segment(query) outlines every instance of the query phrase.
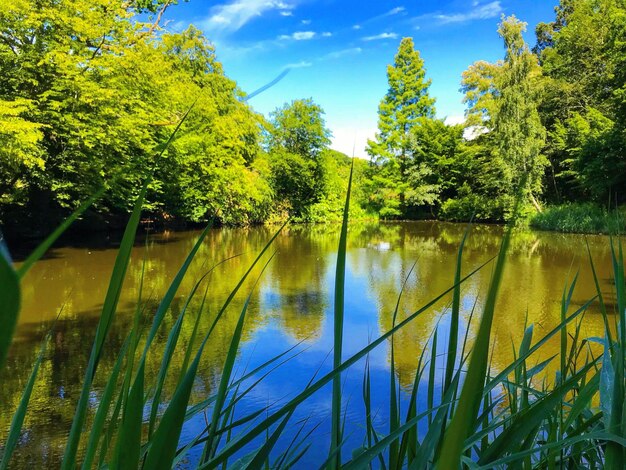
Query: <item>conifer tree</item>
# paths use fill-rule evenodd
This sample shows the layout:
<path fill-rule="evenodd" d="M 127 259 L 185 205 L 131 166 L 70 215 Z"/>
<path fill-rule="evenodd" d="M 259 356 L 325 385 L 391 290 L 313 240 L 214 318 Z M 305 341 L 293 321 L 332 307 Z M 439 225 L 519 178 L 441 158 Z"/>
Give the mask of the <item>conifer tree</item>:
<path fill-rule="evenodd" d="M 427 79 L 423 60 L 414 46 L 412 38 L 403 38 L 394 60 L 394 64 L 387 67 L 388 90 L 379 106 L 378 132 L 375 140 L 368 141 L 367 151 L 376 165 L 369 190 L 372 208 L 378 211 L 382 217 L 396 217 L 404 215 L 408 205 L 432 204 L 436 199 L 436 187 L 424 180 L 432 174 L 432 170 L 419 162 L 413 161 L 416 141 L 414 133 L 418 127 L 435 119 L 434 99 L 430 97 L 428 91 L 431 81 Z"/>
<path fill-rule="evenodd" d="M 400 167 L 404 167 L 410 149 L 411 141 L 410 130 L 424 118 L 435 118 L 434 99 L 430 97 L 428 90 L 432 81 L 425 78 L 426 73 L 423 60 L 420 55 L 419 51 L 415 50 L 412 38 L 408 37 L 402 39 L 393 64 L 387 66 L 387 75 L 389 87 L 379 106 L 378 134 L 375 141 L 369 141 L 367 152 L 376 160 L 399 159 Z"/>

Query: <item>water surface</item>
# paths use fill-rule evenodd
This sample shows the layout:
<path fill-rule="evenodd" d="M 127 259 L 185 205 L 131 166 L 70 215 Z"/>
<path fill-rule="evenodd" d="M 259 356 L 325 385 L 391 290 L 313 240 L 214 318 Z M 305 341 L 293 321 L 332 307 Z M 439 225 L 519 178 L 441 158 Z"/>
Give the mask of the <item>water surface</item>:
<path fill-rule="evenodd" d="M 3 440 L 40 343 L 55 319 L 53 338 L 35 386 L 20 445 L 15 454 L 14 468 L 57 468 L 86 367 L 92 341 L 116 253 L 115 244 L 87 243 L 55 248 L 28 273 L 23 285 L 23 310 L 0 390 L 0 432 Z M 275 253 L 253 292 L 237 369 L 238 375 L 295 346 L 292 359 L 273 372 L 238 405 L 238 413 L 276 406 L 301 391 L 316 372 L 321 373 L 331 370 L 333 290 L 339 226 L 288 227 L 279 235 L 265 260 Z M 466 226 L 433 222 L 385 224 L 357 225 L 350 226 L 347 257 L 344 356 L 350 356 L 392 327 L 394 308 L 403 282 L 414 266 L 400 302 L 399 321 L 451 286 L 458 247 Z M 560 301 L 565 285 L 580 272 L 571 312 L 596 294 L 587 254 L 588 242 L 607 303 L 613 308 L 609 238 L 534 232 L 518 232 L 512 241 L 493 328 L 493 368 L 496 372 L 514 360 L 514 345 L 520 344 L 526 322 L 534 324 L 536 339 L 559 323 Z M 227 296 L 273 233 L 274 229 L 260 228 L 211 230 L 195 260 L 164 323 L 170 328 L 194 284 L 215 263 L 234 256 L 211 273 L 186 316 L 172 370 L 172 381 L 178 376 L 206 284 L 208 291 L 201 327 L 205 331 Z M 145 267 L 142 301 L 144 322 L 148 325 L 157 303 L 195 242 L 199 232 L 165 232 L 136 243 L 118 311 L 94 385 L 91 406 L 95 409 L 107 374 L 130 327 L 137 303 L 143 263 Z M 437 325 L 444 339 L 449 317 L 450 294 L 395 335 L 395 367 L 405 403 L 413 383 L 417 361 Z M 195 403 L 213 393 L 242 304 L 260 273 L 257 268 L 213 333 L 202 362 L 191 400 Z M 299 407 L 290 430 L 277 446 L 283 449 L 304 418 L 307 431 L 318 425 L 308 441 L 312 444 L 300 466 L 305 469 L 324 460 L 330 435 L 330 388 L 325 388 Z M 362 446 L 364 406 L 361 396 L 363 361 L 345 373 L 346 432 L 348 449 Z M 389 343 L 370 354 L 375 423 L 380 433 L 386 432 L 388 411 Z M 497 254 L 503 231 L 499 226 L 473 226 L 464 253 L 464 273 L 470 272 Z M 470 316 L 479 317 L 493 267 L 493 262 L 471 277 L 462 287 L 462 336 L 466 331 Z M 603 336 L 603 321 L 594 308 L 584 318 L 583 335 Z M 150 377 L 157 374 L 159 354 L 164 350 L 168 334 L 162 330 L 154 345 L 147 372 Z M 531 361 L 538 362 L 558 353 L 558 342 L 552 341 Z M 203 418 L 187 423 L 182 438 L 193 436 L 205 426 Z M 545 370 L 546 380 L 553 381 L 557 365 L 556 361 Z M 478 324 L 473 320 L 468 331 L 470 339 Z"/>

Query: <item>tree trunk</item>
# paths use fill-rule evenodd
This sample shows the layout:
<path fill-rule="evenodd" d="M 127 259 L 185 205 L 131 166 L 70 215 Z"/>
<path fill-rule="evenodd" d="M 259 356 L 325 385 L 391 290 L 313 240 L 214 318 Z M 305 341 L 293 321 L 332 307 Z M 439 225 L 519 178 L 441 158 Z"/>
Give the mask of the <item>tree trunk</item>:
<path fill-rule="evenodd" d="M 531 202 L 536 209 L 539 213 L 542 213 L 543 211 L 541 207 L 536 199 L 532 193 L 529 194 L 531 201 Z"/>

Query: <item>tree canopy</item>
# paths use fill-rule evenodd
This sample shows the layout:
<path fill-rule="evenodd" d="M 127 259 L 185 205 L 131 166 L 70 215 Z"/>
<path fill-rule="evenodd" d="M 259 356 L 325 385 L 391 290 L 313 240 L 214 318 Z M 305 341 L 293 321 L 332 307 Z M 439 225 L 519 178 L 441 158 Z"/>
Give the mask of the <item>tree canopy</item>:
<path fill-rule="evenodd" d="M 106 191 L 86 216 L 88 225 L 104 229 L 126 216 L 147 174 L 153 174 L 146 210 L 152 218 L 194 223 L 213 219 L 228 225 L 259 223 L 290 217 L 298 222 L 334 220 L 340 217 L 350 168 L 354 163 L 353 213 L 372 217 L 502 221 L 508 219 L 521 184 L 525 215 L 548 205 L 580 201 L 609 206 L 626 202 L 626 6 L 622 0 L 562 0 L 556 8 L 554 21 L 536 25 L 537 41 L 532 50 L 524 40 L 525 23 L 513 16 L 502 19 L 498 29 L 505 51 L 497 62 L 476 61 L 461 75 L 461 88 L 467 108 L 465 125 L 449 125 L 437 116 L 425 63 L 412 38 L 403 38 L 386 72 L 388 88 L 378 107 L 378 131 L 366 148 L 371 161 L 354 160 L 330 149 L 331 137 L 321 105 L 310 99 L 296 99 L 281 106 L 265 118 L 248 106 L 245 94 L 224 72 L 213 43 L 193 25 L 181 32 L 168 32 L 161 24 L 165 11 L 177 2 L 160 0 L 16 0 L 0 3 L 0 182 L 0 222 L 7 227 L 43 233 L 103 187 Z M 157 160 L 161 145 L 191 106 L 190 114 L 166 153 Z"/>

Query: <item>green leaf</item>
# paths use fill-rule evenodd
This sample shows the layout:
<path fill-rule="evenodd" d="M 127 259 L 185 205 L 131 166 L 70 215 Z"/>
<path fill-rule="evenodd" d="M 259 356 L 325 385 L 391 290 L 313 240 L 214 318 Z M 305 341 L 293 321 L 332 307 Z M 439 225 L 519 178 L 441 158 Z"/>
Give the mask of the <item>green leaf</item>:
<path fill-rule="evenodd" d="M 502 279 L 507 250 L 511 235 L 511 228 L 509 228 L 503 239 L 485 305 L 479 328 L 464 384 L 461 393 L 459 404 L 445 433 L 439 460 L 436 463 L 436 468 L 443 470 L 456 468 L 460 465 L 464 442 L 473 427 L 482 399 L 482 393 L 476 392 L 484 389 L 492 324 L 499 287 Z"/>
<path fill-rule="evenodd" d="M 196 375 L 201 355 L 199 353 L 194 359 L 183 379 L 179 384 L 151 439 L 149 448 L 145 459 L 143 468 L 154 470 L 170 470 L 175 456 L 186 413 L 187 406 Z"/>
<path fill-rule="evenodd" d="M 82 433 L 91 387 L 102 352 L 106 337 L 115 315 L 136 234 L 140 218 L 141 210 L 149 182 L 147 179 L 143 187 L 125 230 L 114 266 L 96 333 L 79 400 L 75 413 L 62 462 L 62 470 L 72 470 L 76 465 L 75 461 L 79 443 Z"/>
<path fill-rule="evenodd" d="M 131 389 L 124 407 L 124 412 L 117 439 L 117 443 L 115 451 L 115 456 L 111 468 L 122 470 L 136 470 L 139 466 L 143 418 L 144 378 L 145 372 L 143 364 L 140 364 L 135 381 Z"/>
<path fill-rule="evenodd" d="M 350 200 L 354 163 L 353 161 L 348 184 L 348 188 L 345 202 L 342 226 L 338 248 L 335 278 L 334 303 L 334 323 L 333 366 L 336 370 L 341 364 L 342 360 L 343 331 L 345 292 L 345 271 Z M 331 442 L 329 455 L 334 455 L 328 468 L 339 468 L 341 464 L 341 444 L 342 440 L 341 419 L 341 378 L 339 373 L 333 379 L 331 419 Z"/>

